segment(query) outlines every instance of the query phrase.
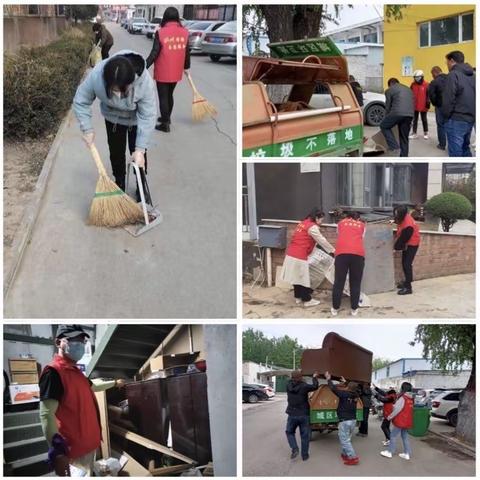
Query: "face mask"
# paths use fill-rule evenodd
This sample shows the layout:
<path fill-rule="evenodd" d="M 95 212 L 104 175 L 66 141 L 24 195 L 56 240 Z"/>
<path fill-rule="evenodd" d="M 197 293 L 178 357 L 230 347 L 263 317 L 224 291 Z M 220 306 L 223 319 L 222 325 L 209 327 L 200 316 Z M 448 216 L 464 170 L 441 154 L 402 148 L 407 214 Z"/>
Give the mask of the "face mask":
<path fill-rule="evenodd" d="M 67 343 L 65 350 L 64 348 L 64 353 L 68 355 L 74 362 L 78 362 L 83 356 L 85 352 L 85 344 L 80 342 L 70 342 L 72 343 Z"/>
<path fill-rule="evenodd" d="M 415 82 L 420 84 L 421 82 L 422 84 L 423 78 L 423 77 L 414 77 Z"/>

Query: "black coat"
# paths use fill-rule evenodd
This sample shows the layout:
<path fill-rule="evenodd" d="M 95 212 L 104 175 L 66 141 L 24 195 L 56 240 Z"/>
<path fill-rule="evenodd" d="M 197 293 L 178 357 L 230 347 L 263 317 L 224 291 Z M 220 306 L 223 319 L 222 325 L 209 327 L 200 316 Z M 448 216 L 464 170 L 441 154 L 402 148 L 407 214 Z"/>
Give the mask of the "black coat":
<path fill-rule="evenodd" d="M 290 380 L 287 384 L 287 395 L 288 405 L 286 411 L 287 415 L 300 416 L 309 415 L 310 411 L 308 397 L 308 393 L 317 390 L 319 386 L 317 378 L 313 378 L 312 386 L 303 381 Z"/>
<path fill-rule="evenodd" d="M 446 120 L 450 119 L 469 122 L 475 122 L 475 103 L 476 99 L 475 86 L 475 74 L 472 67 L 468 64 L 463 63 L 454 65 L 448 75 L 446 80 L 442 98 L 442 113 Z"/>
<path fill-rule="evenodd" d="M 441 73 L 435 79 L 430 82 L 428 89 L 428 94 L 431 104 L 437 108 L 442 106 L 442 102 L 443 92 L 444 91 L 447 79 L 447 74 Z"/>
<path fill-rule="evenodd" d="M 331 380 L 329 380 L 328 384 L 333 393 L 339 398 L 339 402 L 337 408 L 337 414 L 339 421 L 356 420 L 356 405 L 358 397 L 356 393 L 351 392 L 337 389 Z"/>

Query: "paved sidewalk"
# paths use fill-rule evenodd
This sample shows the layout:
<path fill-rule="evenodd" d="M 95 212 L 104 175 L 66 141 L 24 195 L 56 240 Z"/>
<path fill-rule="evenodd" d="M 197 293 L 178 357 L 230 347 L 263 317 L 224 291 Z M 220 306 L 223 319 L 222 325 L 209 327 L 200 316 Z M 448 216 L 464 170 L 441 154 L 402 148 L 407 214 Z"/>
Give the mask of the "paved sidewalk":
<path fill-rule="evenodd" d="M 369 296 L 372 306 L 360 309 L 358 317 L 369 318 L 475 318 L 475 274 L 464 274 L 417 281 L 413 284 L 414 294 L 401 297 L 394 291 Z M 349 298 L 343 297 L 342 301 L 342 308 L 337 317 L 332 317 L 330 312 L 331 302 L 331 290 L 316 291 L 313 296 L 322 302 L 318 307 L 306 308 L 294 304 L 293 291 L 289 291 L 275 287 L 268 288 L 256 287 L 252 290 L 249 284 L 244 284 L 243 293 L 243 312 L 245 318 L 335 318 L 350 317 Z"/>
<path fill-rule="evenodd" d="M 176 88 L 172 131 L 169 135 L 155 131 L 149 151 L 149 181 L 153 199 L 163 213 L 164 219 L 161 226 L 135 239 L 122 229 L 111 230 L 87 226 L 86 221 L 97 178 L 96 168 L 82 140 L 76 120 L 72 114 L 60 146 L 30 243 L 26 249 L 18 274 L 4 303 L 4 315 L 8 318 L 223 318 L 236 316 L 236 154 L 235 137 L 236 67 L 233 62 L 214 63 L 204 56 L 192 58 L 192 74 L 201 92 L 218 107 L 218 121 L 208 120 L 194 125 L 191 119 L 192 94 L 186 81 L 182 81 Z M 119 26 L 109 22 L 108 26 L 115 38 L 114 52 L 128 47 L 148 56 L 153 42 L 142 35 L 131 36 Z M 96 101 L 93 112 L 97 146 L 104 162 L 110 172 L 105 126 Z"/>

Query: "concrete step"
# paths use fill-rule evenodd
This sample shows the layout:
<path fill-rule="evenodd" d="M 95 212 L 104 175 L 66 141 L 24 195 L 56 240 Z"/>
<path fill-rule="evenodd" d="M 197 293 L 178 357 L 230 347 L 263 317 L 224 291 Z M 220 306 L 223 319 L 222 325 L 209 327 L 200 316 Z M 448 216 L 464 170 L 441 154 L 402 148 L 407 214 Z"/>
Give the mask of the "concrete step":
<path fill-rule="evenodd" d="M 48 452 L 48 445 L 44 436 L 39 436 L 33 438 L 4 444 L 4 458 L 7 463 L 11 463 L 16 461 Z"/>
<path fill-rule="evenodd" d="M 5 470 L 9 471 L 8 476 L 36 477 L 39 476 L 52 476 L 52 472 L 49 472 L 49 468 L 46 462 L 47 454 L 43 453 L 38 455 L 31 456 L 20 460 L 15 461 L 6 466 Z"/>
<path fill-rule="evenodd" d="M 4 428 L 4 444 L 16 442 L 42 436 L 43 433 L 40 422 L 26 425 L 22 425 L 9 427 Z"/>
<path fill-rule="evenodd" d="M 3 422 L 4 427 L 10 427 L 22 425 L 27 425 L 39 422 L 39 411 L 38 409 L 32 410 L 20 412 L 13 412 L 5 413 L 3 417 L 4 423 Z"/>

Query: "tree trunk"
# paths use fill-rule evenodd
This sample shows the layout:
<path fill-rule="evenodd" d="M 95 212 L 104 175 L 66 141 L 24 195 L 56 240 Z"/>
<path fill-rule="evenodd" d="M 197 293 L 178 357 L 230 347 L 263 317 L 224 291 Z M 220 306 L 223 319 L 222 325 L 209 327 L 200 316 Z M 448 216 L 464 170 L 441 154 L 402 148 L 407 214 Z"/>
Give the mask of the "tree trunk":
<path fill-rule="evenodd" d="M 463 441 L 475 445 L 476 421 L 475 423 L 476 399 L 475 401 L 476 393 L 475 370 L 475 359 L 473 359 L 472 366 L 472 371 L 467 385 L 463 393 L 461 394 L 458 409 L 458 420 L 456 428 L 456 436 Z"/>

